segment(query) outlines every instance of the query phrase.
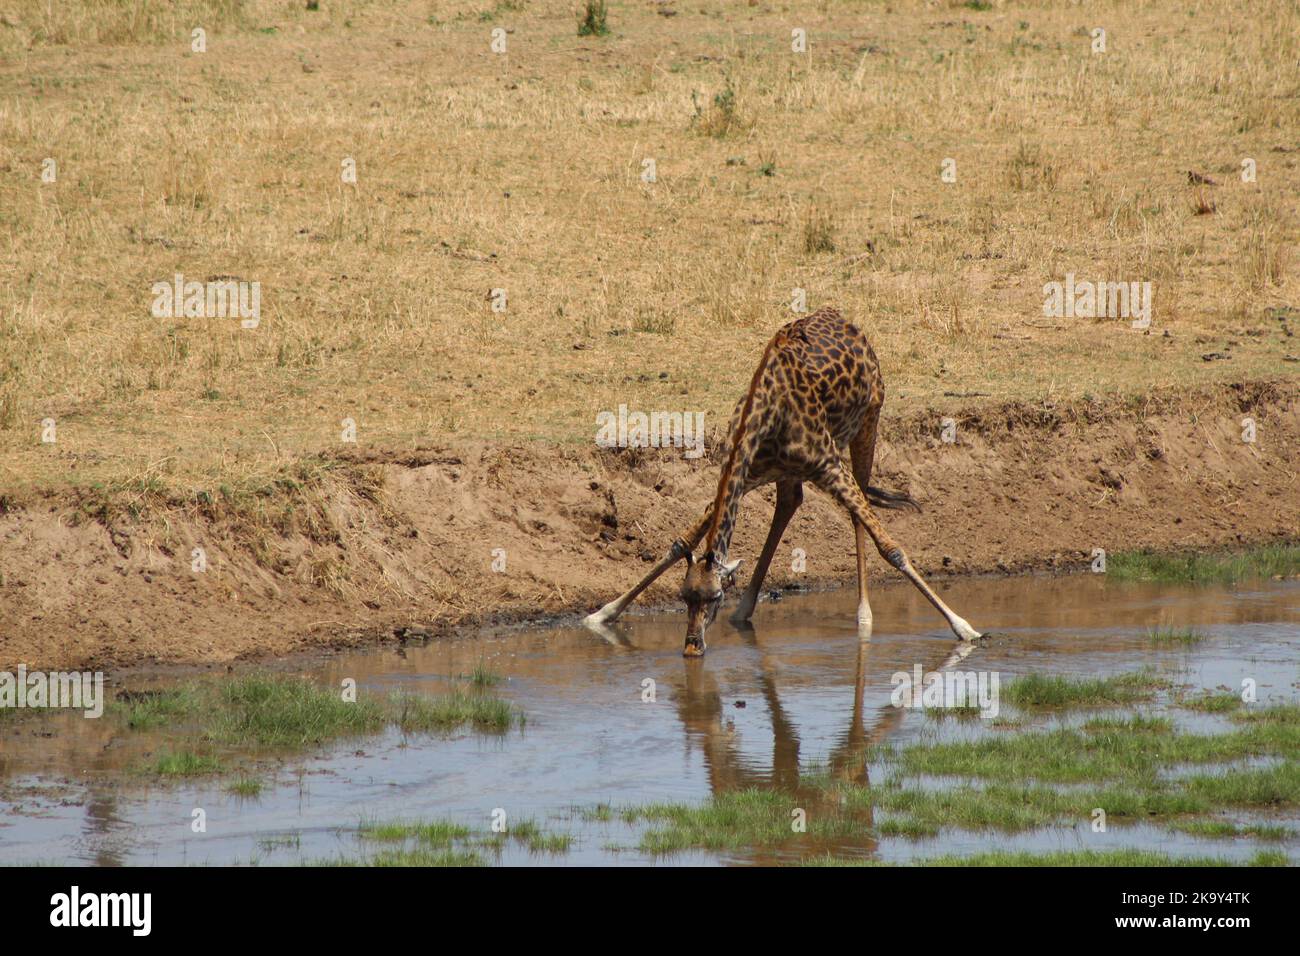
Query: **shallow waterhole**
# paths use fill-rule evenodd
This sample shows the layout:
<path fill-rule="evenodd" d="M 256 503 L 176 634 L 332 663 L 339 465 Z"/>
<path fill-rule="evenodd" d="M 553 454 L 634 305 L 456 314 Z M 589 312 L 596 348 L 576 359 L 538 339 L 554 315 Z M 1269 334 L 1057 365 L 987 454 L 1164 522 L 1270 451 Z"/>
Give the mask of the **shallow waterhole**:
<path fill-rule="evenodd" d="M 423 645 L 349 653 L 311 662 L 301 670 L 328 688 L 352 677 L 361 688 L 437 693 L 481 665 L 503 678 L 490 690 L 525 712 L 526 726 L 503 733 L 402 734 L 394 729 L 258 764 L 261 793 L 249 799 L 229 792 L 230 777 L 202 777 L 171 784 L 130 771 L 124 735 L 143 735 L 64 713 L 48 720 L 35 732 L 0 735 L 0 864 L 271 864 L 360 859 L 375 848 L 357 837 L 362 821 L 454 821 L 490 839 L 494 810 L 572 839 L 565 850 L 507 838 L 478 851 L 485 862 L 513 864 L 695 864 L 791 861 L 819 852 L 892 862 L 1001 849 L 1151 849 L 1170 854 L 1246 859 L 1262 847 L 1253 840 L 1196 836 L 1145 823 L 1112 826 L 1099 836 L 1085 822 L 1007 833 L 947 828 L 925 839 L 848 833 L 827 840 L 806 835 L 781 846 L 650 854 L 637 847 L 652 821 L 624 822 L 620 810 L 655 803 L 700 803 L 712 795 L 747 788 L 787 790 L 797 806 L 801 773 L 875 785 L 885 771 L 868 749 L 1074 725 L 1091 716 L 1159 715 L 1183 732 L 1217 732 L 1230 727 L 1226 718 L 1177 706 L 1176 694 L 1238 692 L 1245 678 L 1255 681 L 1260 705 L 1296 702 L 1300 663 L 1300 582 L 1262 582 L 1231 589 L 1117 583 L 1087 576 L 950 580 L 940 590 L 957 612 L 996 635 L 953 666 L 962 671 L 998 673 L 1001 687 L 1023 673 L 1106 676 L 1148 668 L 1177 688 L 1133 705 L 1056 713 L 1001 711 L 1016 728 L 977 718 L 944 718 L 890 705 L 894 673 L 940 669 L 957 645 L 937 614 L 913 590 L 889 586 L 872 594 L 876 632 L 866 644 L 856 635 L 853 590 L 793 595 L 759 606 L 752 629 L 737 630 L 720 618 L 710 631 L 708 656 L 701 662 L 681 659 L 683 618 L 671 614 L 629 617 L 607 639 L 579 627 L 503 630 Z M 1168 647 L 1151 641 L 1156 627 L 1194 627 L 1204 639 Z M 1292 836 L 1265 847 L 1300 860 L 1300 843 Z M 943 778 L 919 777 L 908 786 L 942 789 Z M 196 807 L 206 814 L 206 833 L 191 829 Z M 1267 818 L 1297 830 L 1294 813 Z M 1222 818 L 1247 823 L 1257 818 L 1238 812 Z M 642 699 L 653 680 L 654 702 Z"/>

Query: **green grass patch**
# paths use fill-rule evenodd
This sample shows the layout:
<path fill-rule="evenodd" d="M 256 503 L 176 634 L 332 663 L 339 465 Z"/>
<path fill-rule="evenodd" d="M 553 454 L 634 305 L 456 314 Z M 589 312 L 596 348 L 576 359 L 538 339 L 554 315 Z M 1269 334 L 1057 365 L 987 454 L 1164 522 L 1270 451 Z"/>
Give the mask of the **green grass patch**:
<path fill-rule="evenodd" d="M 1061 675 L 1026 674 L 1010 682 L 1002 693 L 1002 700 L 1019 708 L 1035 710 L 1075 707 L 1098 707 L 1132 703 L 1150 699 L 1159 690 L 1169 687 L 1170 682 L 1151 673 L 1143 671 L 1106 677 L 1080 678 Z"/>
<path fill-rule="evenodd" d="M 363 821 L 357 831 L 357 837 L 362 841 L 403 845 L 389 848 L 363 861 L 365 865 L 482 865 L 480 851 L 487 849 L 498 853 L 508 840 L 526 846 L 531 852 L 556 854 L 568 852 L 574 840 L 570 834 L 548 832 L 535 820 L 528 818 L 512 823 L 506 833 L 485 834 L 449 820 L 422 821 Z M 480 859 L 478 863 L 420 863 L 415 861 L 430 854 L 466 854 Z"/>
<path fill-rule="evenodd" d="M 478 852 L 472 849 L 442 849 L 420 846 L 389 850 L 358 859 L 344 859 L 313 861 L 307 865 L 318 866 L 369 867 L 434 867 L 441 868 L 486 866 L 488 861 Z"/>
<path fill-rule="evenodd" d="M 977 704 L 967 706 L 941 707 L 936 708 L 932 707 L 925 709 L 924 714 L 931 720 L 943 721 L 948 719 L 965 720 L 973 720 L 981 718 L 981 709 Z"/>
<path fill-rule="evenodd" d="M 407 732 L 444 731 L 468 724 L 479 730 L 504 732 L 517 723 L 522 725 L 525 719 L 514 707 L 504 700 L 479 693 L 456 689 L 449 693 L 435 697 L 408 695 L 395 696 L 390 700 L 389 711 L 392 721 Z"/>
<path fill-rule="evenodd" d="M 970 777 L 1002 781 L 1035 780 L 1056 783 L 1077 783 L 1110 780 L 1145 786 L 1153 785 L 1159 770 L 1183 764 L 1222 762 L 1262 756 L 1286 756 L 1300 752 L 1300 735 L 1293 724 L 1264 722 L 1226 734 L 1185 734 L 1172 732 L 1164 721 L 1138 717 L 1128 722 L 1093 723 L 1080 729 L 1062 728 L 971 740 L 912 745 L 898 752 L 894 759 L 904 773 Z"/>
<path fill-rule="evenodd" d="M 1148 631 L 1148 640 L 1155 647 L 1181 646 L 1188 647 L 1196 645 L 1206 640 L 1206 635 L 1192 628 L 1158 627 Z"/>
<path fill-rule="evenodd" d="M 381 702 L 363 698 L 351 703 L 338 694 L 303 680 L 273 676 L 250 676 L 219 684 L 216 702 L 219 708 L 207 732 L 209 738 L 233 745 L 279 748 L 300 748 L 340 737 L 358 736 L 381 731 L 389 720 Z"/>
<path fill-rule="evenodd" d="M 819 805 L 810 806 L 787 793 L 753 788 L 719 794 L 701 805 L 655 804 L 623 810 L 622 818 L 625 822 L 648 821 L 655 825 L 643 834 L 639 846 L 645 853 L 662 854 L 693 848 L 708 849 L 732 849 L 753 846 L 771 846 L 804 836 L 814 839 L 861 836 L 870 832 L 869 827 L 850 809 Z M 794 831 L 796 809 L 805 810 L 804 823 L 806 834 Z"/>
<path fill-rule="evenodd" d="M 1057 806 L 1064 801 L 1057 791 L 1044 787 L 1025 788 L 996 785 L 985 788 L 964 785 L 940 790 L 911 789 L 888 787 L 857 791 L 851 801 L 872 804 L 889 812 L 888 816 L 876 818 L 876 828 L 880 835 L 919 838 L 936 836 L 945 827 L 966 830 L 997 830 L 1011 832 L 1046 826 L 1055 822 L 1065 810 Z"/>
<path fill-rule="evenodd" d="M 1243 702 L 1238 694 L 1230 693 L 1208 693 L 1193 697 L 1186 697 L 1179 700 L 1179 706 L 1186 709 L 1195 710 L 1207 713 L 1223 713 L 1233 711 L 1242 706 Z"/>
<path fill-rule="evenodd" d="M 1170 824 L 1171 829 L 1202 837 L 1213 838 L 1233 838 L 1248 837 L 1263 840 L 1273 840 L 1280 841 L 1290 839 L 1296 835 L 1296 831 L 1288 827 L 1276 825 L 1256 824 L 1236 824 L 1229 821 L 1213 819 L 1176 820 Z"/>
<path fill-rule="evenodd" d="M 817 772 L 801 777 L 799 794 L 756 789 L 722 793 L 699 805 L 663 803 L 617 810 L 604 803 L 581 813 L 587 820 L 651 824 L 640 836 L 639 849 L 654 855 L 686 850 L 728 850 L 778 846 L 797 853 L 804 835 L 792 828 L 793 810 L 802 809 L 807 838 L 860 843 L 869 838 L 931 839 L 946 831 L 1012 833 L 1087 823 L 1101 810 L 1110 824 L 1157 822 L 1200 835 L 1286 839 L 1292 832 L 1282 826 L 1226 824 L 1212 815 L 1223 808 L 1288 809 L 1300 806 L 1300 765 L 1288 759 L 1300 751 L 1300 707 L 1284 705 L 1233 714 L 1239 728 L 1221 734 L 1182 734 L 1170 718 L 1140 714 L 1096 716 L 1079 725 L 874 751 L 886 768 L 872 775 L 896 774 L 871 787 L 845 782 Z M 988 865 L 1168 865 L 1183 860 L 1141 850 L 1119 850 L 1108 855 L 1012 854 L 1004 864 L 987 854 L 974 857 Z M 1216 773 L 1176 774 L 1189 765 L 1235 761 L 1279 756 L 1283 763 L 1257 768 L 1231 767 Z M 952 785 L 920 787 L 909 784 L 909 776 L 953 777 Z M 827 856 L 803 861 L 820 866 L 832 862 Z M 956 857 L 922 861 L 950 865 Z M 1276 863 L 1275 854 L 1253 862 Z M 850 856 L 848 866 L 865 862 Z"/>
<path fill-rule="evenodd" d="M 890 815 L 875 819 L 879 835 L 918 838 L 937 836 L 943 828 L 976 831 L 1016 832 L 1089 820 L 1095 808 L 1102 808 L 1110 819 L 1119 821 L 1204 812 L 1210 807 L 1204 798 L 1147 787 L 1116 785 L 1096 788 L 1060 789 L 1051 786 L 992 783 L 984 787 L 965 784 L 942 789 L 911 789 L 895 783 L 881 787 L 856 790 L 845 796 L 849 805 L 874 806 Z"/>
<path fill-rule="evenodd" d="M 1226 858 L 1201 856 L 1183 857 L 1133 848 L 1135 849 L 1054 851 L 1039 853 L 1028 851 L 992 851 L 966 856 L 952 854 L 921 859 L 912 864 L 916 866 L 1003 867 L 1231 867 L 1242 865 Z M 806 858 L 800 861 L 801 866 L 852 867 L 876 867 L 897 865 L 866 857 L 835 856 L 829 853 Z M 1274 851 L 1260 851 L 1246 862 L 1251 866 L 1288 866 L 1289 862 L 1284 854 Z"/>
<path fill-rule="evenodd" d="M 1101 851 L 1078 850 L 1037 853 L 1021 851 L 995 851 L 967 856 L 947 855 L 920 860 L 920 865 L 929 866 L 1015 867 L 1221 867 L 1239 865 L 1233 861 L 1214 857 L 1180 857 L 1159 852 L 1136 849 L 1120 849 Z M 1248 865 L 1278 866 L 1277 854 L 1258 854 Z"/>
<path fill-rule="evenodd" d="M 198 713 L 203 704 L 203 695 L 197 685 L 186 685 L 171 688 L 130 691 L 121 691 L 106 705 L 107 712 L 133 730 L 150 730 L 189 718 Z"/>
<path fill-rule="evenodd" d="M 301 836 L 297 832 L 278 836 L 265 838 L 258 841 L 258 847 L 264 853 L 272 853 L 279 850 L 300 849 L 301 845 Z"/>
<path fill-rule="evenodd" d="M 1251 725 L 1268 725 L 1282 727 L 1293 727 L 1300 726 L 1300 705 L 1292 704 L 1278 704 L 1264 707 L 1258 707 L 1254 706 L 1235 712 L 1232 718 L 1235 722 Z"/>
<path fill-rule="evenodd" d="M 1189 777 L 1183 782 L 1189 792 L 1200 796 L 1216 805 L 1268 808 L 1293 807 L 1300 801 L 1300 763 L 1288 761 L 1275 766 L 1238 770 L 1223 774 L 1206 774 Z M 1290 752 L 1294 754 L 1300 751 L 1293 748 Z"/>
<path fill-rule="evenodd" d="M 178 740 L 192 739 L 225 748 L 293 750 L 319 745 L 332 740 L 377 733 L 392 725 L 407 733 L 446 732 L 468 725 L 481 732 L 503 732 L 525 720 L 511 704 L 479 689 L 490 682 L 486 671 L 475 673 L 472 686 L 457 685 L 448 693 L 435 697 L 407 694 L 360 696 L 355 701 L 344 699 L 342 693 L 299 678 L 277 675 L 252 675 L 223 680 L 196 681 L 164 689 L 120 692 L 107 708 L 108 714 L 129 730 L 165 732 Z"/>
<path fill-rule="evenodd" d="M 468 839 L 472 834 L 470 828 L 448 821 L 415 822 L 392 821 L 388 822 L 365 822 L 358 828 L 358 837 L 365 840 L 388 842 L 415 840 L 427 846 L 442 847 L 450 846 L 454 841 Z"/>
<path fill-rule="evenodd" d="M 1107 577 L 1114 580 L 1191 584 L 1233 584 L 1248 580 L 1300 574 L 1300 545 L 1269 545 L 1236 554 L 1163 554 L 1140 551 L 1115 552 L 1107 555 L 1106 564 Z"/>
<path fill-rule="evenodd" d="M 263 782 L 255 778 L 242 776 L 227 787 L 228 792 L 242 797 L 253 798 L 259 796 L 264 788 Z"/>
<path fill-rule="evenodd" d="M 493 671 L 480 661 L 467 677 L 469 683 L 476 688 L 485 688 L 493 686 L 502 680 L 501 676 Z"/>
<path fill-rule="evenodd" d="M 171 751 L 157 755 L 152 766 L 153 771 L 160 776 L 173 777 L 185 777 L 207 775 L 221 772 L 225 768 L 217 756 L 198 754 L 189 750 Z"/>
<path fill-rule="evenodd" d="M 536 820 L 530 818 L 517 821 L 509 825 L 507 832 L 496 836 L 497 843 L 503 843 L 505 837 L 527 846 L 530 851 L 536 853 L 565 853 L 572 847 L 573 838 L 568 834 L 546 832 Z"/>
<path fill-rule="evenodd" d="M 1081 725 L 1083 732 L 1091 734 L 1114 734 L 1118 733 L 1139 734 L 1168 734 L 1174 731 L 1173 721 L 1168 718 L 1134 714 L 1122 717 L 1108 716 L 1090 718 Z"/>

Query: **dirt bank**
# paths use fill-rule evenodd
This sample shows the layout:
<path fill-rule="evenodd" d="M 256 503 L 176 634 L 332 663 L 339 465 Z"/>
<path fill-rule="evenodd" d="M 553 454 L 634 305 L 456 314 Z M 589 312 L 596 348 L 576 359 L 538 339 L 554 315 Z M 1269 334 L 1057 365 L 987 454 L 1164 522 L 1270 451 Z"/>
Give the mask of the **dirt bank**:
<path fill-rule="evenodd" d="M 151 663 L 217 663 L 316 647 L 366 644 L 499 619 L 590 609 L 627 587 L 708 502 L 717 471 L 712 461 L 687 462 L 675 450 L 604 451 L 463 444 L 401 452 L 371 450 L 304 463 L 296 478 L 246 499 L 222 490 L 176 501 L 141 490 L 0 497 L 0 667 L 117 667 Z M 950 409 L 904 413 L 887 406 L 876 483 L 909 490 L 924 506 L 923 514 L 886 513 L 885 521 L 925 574 L 1084 567 L 1094 548 L 1211 548 L 1300 536 L 1299 383 L 1290 381 L 1148 395 L 1139 403 L 981 406 L 955 396 Z M 774 586 L 848 580 L 853 570 L 852 536 L 843 514 L 815 491 L 791 524 L 768 581 Z M 732 551 L 752 560 L 761 545 L 771 510 L 771 492 L 750 497 Z M 669 601 L 680 575 L 672 572 L 644 600 Z M 953 443 L 940 439 L 945 416 L 956 424 Z M 1255 421 L 1255 442 L 1243 441 L 1243 418 Z M 806 554 L 805 572 L 791 570 L 796 547 Z M 894 573 L 877 560 L 876 581 L 890 580 Z M 198 547 L 207 570 L 194 571 Z"/>

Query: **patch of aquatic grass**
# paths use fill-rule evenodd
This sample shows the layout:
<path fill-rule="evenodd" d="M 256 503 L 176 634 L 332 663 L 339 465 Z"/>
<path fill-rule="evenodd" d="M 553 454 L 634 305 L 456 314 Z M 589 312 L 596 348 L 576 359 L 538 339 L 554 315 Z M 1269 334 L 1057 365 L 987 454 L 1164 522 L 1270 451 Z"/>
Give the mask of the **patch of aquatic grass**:
<path fill-rule="evenodd" d="M 1232 711 L 1242 706 L 1243 702 L 1238 694 L 1227 692 L 1229 693 L 1208 694 L 1192 697 L 1185 697 L 1179 700 L 1179 706 L 1188 709 L 1209 713 L 1222 713 Z"/>
<path fill-rule="evenodd" d="M 1107 575 L 1108 579 L 1193 584 L 1232 584 L 1245 580 L 1300 574 L 1300 545 L 1269 545 L 1236 554 L 1161 554 L 1142 551 L 1114 552 L 1107 555 Z"/>
<path fill-rule="evenodd" d="M 1026 709 L 1041 709 L 1106 706 L 1130 703 L 1150 699 L 1156 691 L 1169 687 L 1170 682 L 1150 672 L 1142 671 L 1106 677 L 1082 678 L 1059 675 L 1027 674 L 1011 681 L 1002 692 L 1002 699 L 1015 706 Z"/>
<path fill-rule="evenodd" d="M 572 847 L 573 837 L 568 834 L 547 832 L 535 819 L 527 818 L 512 823 L 505 834 L 480 835 L 463 825 L 444 820 L 426 822 L 397 820 L 363 822 L 356 833 L 360 839 L 377 842 L 397 843 L 416 842 L 426 847 L 450 848 L 458 842 L 475 842 L 479 845 L 499 850 L 508 839 L 524 845 L 534 853 L 565 853 Z"/>
<path fill-rule="evenodd" d="M 404 848 L 384 851 L 359 860 L 340 860 L 326 865 L 347 866 L 386 867 L 436 867 L 440 868 L 461 867 L 480 867 L 488 864 L 480 853 L 472 849 L 437 848 L 418 846 L 411 848 Z"/>
<path fill-rule="evenodd" d="M 541 827 L 535 819 L 527 818 L 511 823 L 506 832 L 511 837 L 517 840 L 526 841 L 539 837 L 543 832 Z"/>
<path fill-rule="evenodd" d="M 375 821 L 363 822 L 358 829 L 358 837 L 365 840 L 389 842 L 404 841 L 410 839 L 416 840 L 428 846 L 450 846 L 453 841 L 470 838 L 472 832 L 468 827 L 449 821 L 440 820 L 425 822 L 387 821 Z"/>
<path fill-rule="evenodd" d="M 147 730 L 189 718 L 198 712 L 202 704 L 202 695 L 198 687 L 193 685 L 183 685 L 178 687 L 132 691 L 120 691 L 107 707 L 108 712 L 132 730 Z"/>
<path fill-rule="evenodd" d="M 374 700 L 346 701 L 341 695 L 300 679 L 275 676 L 248 676 L 220 684 L 218 693 L 221 706 L 208 733 L 214 739 L 241 746 L 300 747 L 343 736 L 356 736 L 381 731 L 388 721 L 384 709 Z"/>
<path fill-rule="evenodd" d="M 251 675 L 220 681 L 198 681 L 159 691 L 141 691 L 117 695 L 110 712 L 128 728 L 139 730 L 160 728 L 231 747 L 302 748 L 339 738 L 376 733 L 393 724 L 408 732 L 446 731 L 468 724 L 481 731 L 502 731 L 523 722 L 523 716 L 507 702 L 482 692 L 459 687 L 447 694 L 435 697 L 405 694 L 363 697 L 350 702 L 338 692 L 299 678 L 277 675 Z M 488 681 L 485 671 L 476 677 L 480 686 Z"/>
<path fill-rule="evenodd" d="M 1091 718 L 1082 724 L 1081 728 L 1084 732 L 1096 734 L 1101 733 L 1166 734 L 1174 732 L 1174 722 L 1168 718 L 1136 714 L 1122 717 L 1108 716 Z"/>
<path fill-rule="evenodd" d="M 448 730 L 468 723 L 480 730 L 503 731 L 517 723 L 523 724 L 523 718 L 512 705 L 501 699 L 456 688 L 449 693 L 435 697 L 427 697 L 412 695 L 396 695 L 390 699 L 389 709 L 395 723 L 406 732 L 419 731 Z"/>
<path fill-rule="evenodd" d="M 153 766 L 154 772 L 162 776 L 181 777 L 205 775 L 220 772 L 223 768 L 221 761 L 215 756 L 198 754 L 189 750 L 161 753 L 155 759 Z"/>
<path fill-rule="evenodd" d="M 261 851 L 268 854 L 283 849 L 298 849 L 302 846 L 300 834 L 292 833 L 278 836 L 265 838 L 258 841 L 258 846 Z"/>
<path fill-rule="evenodd" d="M 920 860 L 918 865 L 929 866 L 1017 867 L 1027 866 L 1042 867 L 1219 867 L 1239 865 L 1232 861 L 1215 857 L 1181 857 L 1155 851 L 1126 848 L 1114 850 L 1074 850 L 1039 853 L 1024 851 L 994 851 L 967 856 L 947 855 Z M 1252 859 L 1252 865 L 1275 865 L 1271 860 L 1267 863 L 1257 863 Z"/>
<path fill-rule="evenodd" d="M 1094 722 L 1080 730 L 1065 728 L 972 740 L 915 744 L 895 753 L 892 759 L 905 773 L 1020 781 L 1027 779 L 1064 783 L 1117 779 L 1140 785 L 1152 783 L 1160 769 L 1181 764 L 1223 762 L 1259 756 L 1286 756 L 1300 749 L 1300 736 L 1295 725 L 1282 722 L 1262 722 L 1232 733 L 1203 735 L 1172 733 L 1163 721 L 1139 717 L 1110 723 Z"/>
<path fill-rule="evenodd" d="M 1153 817 L 1168 817 L 1208 812 L 1212 808 L 1199 796 L 1176 789 L 1121 784 L 1094 790 L 1083 790 L 1072 793 L 1074 811 L 1077 816 L 1090 817 L 1094 808 L 1104 809 L 1108 819 L 1131 822 L 1148 820 Z"/>
<path fill-rule="evenodd" d="M 795 810 L 803 809 L 790 794 L 768 790 L 748 789 L 719 794 L 701 805 L 653 804 L 627 810 L 622 816 L 626 822 L 645 820 L 657 825 L 642 835 L 639 849 L 652 854 L 669 853 L 686 849 L 721 849 L 774 845 L 804 835 L 794 831 Z M 805 817 L 806 835 L 812 839 L 864 835 L 869 829 L 864 823 L 842 813 L 808 810 Z"/>
<path fill-rule="evenodd" d="M 1206 635 L 1192 628 L 1158 627 L 1148 631 L 1148 639 L 1151 644 L 1158 647 L 1177 646 L 1193 646 L 1204 641 Z"/>
<path fill-rule="evenodd" d="M 879 860 L 871 857 L 859 856 L 850 857 L 834 855 L 830 853 L 824 853 L 801 858 L 797 864 L 802 867 L 890 867 L 898 865 L 891 862 Z"/>
<path fill-rule="evenodd" d="M 1029 786 L 997 783 L 982 787 L 965 785 L 943 789 L 908 789 L 896 784 L 872 789 L 863 788 L 845 795 L 848 806 L 874 806 L 891 814 L 875 823 L 881 836 L 934 837 L 945 827 L 973 831 L 991 830 L 1017 832 L 1060 823 L 1089 819 L 1095 808 L 1103 808 L 1109 817 L 1121 820 L 1204 812 L 1209 806 L 1201 799 L 1178 792 L 1168 792 L 1146 787 L 1121 785 L 1094 789 L 1061 790 L 1048 786 Z"/>
<path fill-rule="evenodd" d="M 863 790 L 852 803 L 874 801 L 876 806 L 889 812 L 890 816 L 876 819 L 876 828 L 882 836 L 904 836 L 912 838 L 935 836 L 945 827 L 966 830 L 998 830 L 1012 832 L 1044 826 L 1054 822 L 1065 812 L 1064 799 L 1058 791 L 1044 787 L 1027 788 L 1002 786 L 978 787 L 966 785 L 940 790 L 907 789 L 891 787 Z"/>
<path fill-rule="evenodd" d="M 1286 854 L 1275 850 L 1269 850 L 1267 851 L 1261 851 L 1251 858 L 1247 865 L 1262 867 L 1286 867 L 1291 864 Z"/>
<path fill-rule="evenodd" d="M 911 865 L 918 866 L 1007 867 L 1228 867 L 1241 865 L 1234 861 L 1217 857 L 1179 857 L 1155 851 L 1136 849 L 1080 850 L 1037 853 L 1029 851 L 992 851 L 966 856 L 953 854 L 921 859 Z M 804 866 L 868 867 L 896 865 L 865 857 L 839 857 L 827 854 L 806 858 L 800 862 Z M 1263 851 L 1248 860 L 1250 866 L 1286 866 L 1288 862 L 1284 854 L 1274 851 Z"/>
<path fill-rule="evenodd" d="M 526 846 L 534 853 L 566 853 L 571 847 L 573 840 L 572 836 L 568 834 L 546 832 L 542 826 L 535 819 L 526 818 L 512 822 L 506 833 L 494 835 L 493 839 L 499 847 L 508 838 Z"/>
<path fill-rule="evenodd" d="M 1251 707 L 1238 711 L 1231 716 L 1235 722 L 1256 725 L 1300 726 L 1300 705 L 1294 704 L 1280 704 L 1263 707 Z"/>
<path fill-rule="evenodd" d="M 251 798 L 259 796 L 264 788 L 263 782 L 255 778 L 242 776 L 227 787 L 228 792 L 243 797 Z"/>
<path fill-rule="evenodd" d="M 475 687 L 480 688 L 485 688 L 493 686 L 502 680 L 501 676 L 493 671 L 480 661 L 475 667 L 468 677 L 469 683 Z"/>
<path fill-rule="evenodd" d="M 1230 838 L 1249 837 L 1262 840 L 1286 840 L 1296 835 L 1296 831 L 1284 826 L 1259 824 L 1237 824 L 1229 821 L 1193 819 L 1174 821 L 1169 824 L 1172 829 L 1198 836 L 1210 838 Z"/>
<path fill-rule="evenodd" d="M 526 841 L 530 852 L 556 854 L 568 852 L 572 845 L 573 839 L 571 835 L 559 833 L 547 833 L 538 835 Z"/>
<path fill-rule="evenodd" d="M 1216 805 L 1260 807 L 1290 807 L 1300 803 L 1300 763 L 1288 761 L 1275 766 L 1237 770 L 1222 774 L 1201 774 L 1184 779 L 1183 785 L 1189 793 L 1198 795 Z"/>
<path fill-rule="evenodd" d="M 960 720 L 973 720 L 981 717 L 981 708 L 977 705 L 970 705 L 966 706 L 942 707 L 927 707 L 924 712 L 929 719 L 942 721 L 950 718 Z"/>

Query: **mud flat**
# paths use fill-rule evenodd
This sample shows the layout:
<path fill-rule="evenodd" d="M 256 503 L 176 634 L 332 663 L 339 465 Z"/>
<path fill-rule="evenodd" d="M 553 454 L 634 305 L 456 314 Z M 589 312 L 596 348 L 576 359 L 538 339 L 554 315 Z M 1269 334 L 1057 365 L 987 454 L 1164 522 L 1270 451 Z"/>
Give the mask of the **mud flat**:
<path fill-rule="evenodd" d="M 462 443 L 410 449 L 367 448 L 302 460 L 281 480 L 257 490 L 221 486 L 178 496 L 144 484 L 21 492 L 0 496 L 0 667 L 117 668 L 144 665 L 217 665 L 317 648 L 357 647 L 448 633 L 454 628 L 585 611 L 625 588 L 707 504 L 717 472 L 709 456 L 692 463 L 672 449 L 606 451 L 591 447 Z M 1097 549 L 1199 550 L 1230 548 L 1300 538 L 1299 384 L 1294 379 L 1152 393 L 1134 400 L 982 405 L 953 397 L 951 407 L 918 409 L 896 394 L 886 404 L 876 483 L 910 491 L 925 507 L 922 514 L 887 513 L 886 522 L 926 575 L 1085 568 Z M 848 580 L 853 572 L 852 536 L 844 517 L 827 498 L 813 492 L 790 526 L 769 578 L 772 588 L 826 585 Z M 732 551 L 753 560 L 766 532 L 773 497 L 764 492 L 750 497 Z M 669 601 L 678 580 L 671 573 L 643 599 L 648 606 Z M 894 584 L 894 574 L 881 562 L 874 585 Z M 942 439 L 944 418 L 952 419 L 951 443 Z M 1254 441 L 1243 440 L 1246 418 L 1253 423 Z M 206 570 L 195 571 L 198 548 Z"/>

